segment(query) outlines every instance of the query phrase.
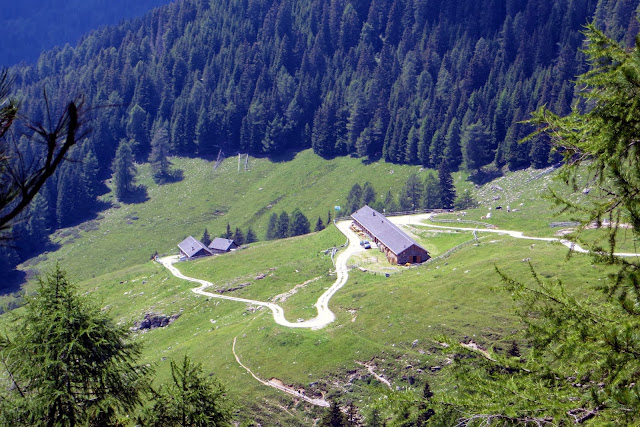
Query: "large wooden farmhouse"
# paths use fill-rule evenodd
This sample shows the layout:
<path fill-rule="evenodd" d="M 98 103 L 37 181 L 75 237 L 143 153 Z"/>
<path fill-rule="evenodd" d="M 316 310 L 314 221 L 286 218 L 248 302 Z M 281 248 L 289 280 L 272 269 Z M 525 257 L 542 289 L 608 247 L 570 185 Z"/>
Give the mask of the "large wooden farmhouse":
<path fill-rule="evenodd" d="M 397 226 L 391 222 L 383 215 L 366 205 L 351 215 L 355 226 L 360 229 L 374 241 L 383 253 L 384 252 L 391 264 L 422 263 L 430 258 L 428 251 L 412 239 Z"/>
<path fill-rule="evenodd" d="M 180 256 L 189 259 L 212 255 L 212 253 L 203 243 L 191 236 L 189 236 L 184 240 L 177 245 L 180 251 Z"/>

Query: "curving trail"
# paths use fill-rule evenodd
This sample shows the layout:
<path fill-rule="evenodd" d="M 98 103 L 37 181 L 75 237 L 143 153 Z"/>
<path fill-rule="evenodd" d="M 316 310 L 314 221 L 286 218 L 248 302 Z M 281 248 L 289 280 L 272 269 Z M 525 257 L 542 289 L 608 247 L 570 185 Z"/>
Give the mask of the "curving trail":
<path fill-rule="evenodd" d="M 336 224 L 340 231 L 347 236 L 349 243 L 346 249 L 335 258 L 336 280 L 330 288 L 321 295 L 315 305 L 318 313 L 316 317 L 302 322 L 291 322 L 286 320 L 283 308 L 274 303 L 222 295 L 206 291 L 206 287 L 213 286 L 211 282 L 187 276 L 181 273 L 174 265 L 178 260 L 178 256 L 168 256 L 159 260 L 173 275 L 179 278 L 201 284 L 196 288 L 192 289 L 192 292 L 209 297 L 239 302 L 266 307 L 272 311 L 275 322 L 280 325 L 292 328 L 309 328 L 313 330 L 321 329 L 335 320 L 335 316 L 328 306 L 331 297 L 346 284 L 348 277 L 347 261 L 353 254 L 364 250 L 359 244 L 358 236 L 350 228 L 351 221 L 343 221 Z"/>
<path fill-rule="evenodd" d="M 277 383 L 273 381 L 266 381 L 262 379 L 257 376 L 246 366 L 241 362 L 235 350 L 236 343 L 237 337 L 235 337 L 233 341 L 232 350 L 234 356 L 238 364 L 244 369 L 256 380 L 264 385 L 275 388 L 293 396 L 296 398 L 301 399 L 307 402 L 316 406 L 325 407 L 330 407 L 330 403 L 321 398 L 311 398 L 300 392 L 289 387 L 284 386 Z"/>
<path fill-rule="evenodd" d="M 354 254 L 364 250 L 359 244 L 359 237 L 350 229 L 351 221 L 341 221 L 335 225 L 348 239 L 349 244 L 346 249 L 335 258 L 336 279 L 332 286 L 320 296 L 315 305 L 318 313 L 316 317 L 302 322 L 290 322 L 285 317 L 284 310 L 278 304 L 237 297 L 222 295 L 206 291 L 206 287 L 213 286 L 211 282 L 187 276 L 181 273 L 174 265 L 178 260 L 178 256 L 168 256 L 159 260 L 173 275 L 179 278 L 200 284 L 198 288 L 191 289 L 194 293 L 213 298 L 233 301 L 265 307 L 271 310 L 275 322 L 280 325 L 291 328 L 309 328 L 313 330 L 321 329 L 335 320 L 335 315 L 329 308 L 328 304 L 333 295 L 346 284 L 348 277 L 347 261 Z M 583 253 L 590 252 L 575 243 L 565 239 L 526 236 L 520 231 L 493 229 L 475 229 L 476 232 L 491 233 L 510 236 L 514 238 L 549 242 L 557 241 L 576 252 Z M 467 227 L 456 227 L 435 225 L 423 222 L 430 218 L 432 214 L 418 214 L 392 217 L 388 218 L 397 225 L 417 224 L 433 228 L 468 231 L 475 230 Z M 635 253 L 616 253 L 613 255 L 621 257 L 636 257 L 640 255 Z"/>
<path fill-rule="evenodd" d="M 456 227 L 435 225 L 423 222 L 425 220 L 429 218 L 431 214 L 424 214 L 420 215 L 411 215 L 395 217 L 390 218 L 395 224 L 402 225 L 412 224 L 425 226 L 433 228 L 469 231 L 473 231 L 487 233 L 493 233 L 503 235 L 508 235 L 514 238 L 530 240 L 545 241 L 551 242 L 555 241 L 559 242 L 573 251 L 586 254 L 590 252 L 574 242 L 564 239 L 544 237 L 538 237 L 526 236 L 523 232 L 519 231 L 495 229 L 477 229 L 466 227 Z M 621 257 L 640 257 L 640 254 L 634 253 L 614 253 L 614 256 Z"/>

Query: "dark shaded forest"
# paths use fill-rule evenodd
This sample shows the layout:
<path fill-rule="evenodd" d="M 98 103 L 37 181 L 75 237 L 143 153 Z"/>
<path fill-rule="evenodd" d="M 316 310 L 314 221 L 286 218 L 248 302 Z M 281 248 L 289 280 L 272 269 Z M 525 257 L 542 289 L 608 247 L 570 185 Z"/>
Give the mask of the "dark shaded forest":
<path fill-rule="evenodd" d="M 20 63 L 21 61 L 32 62 L 36 60 L 42 51 L 50 49 L 57 45 L 76 44 L 83 34 L 101 26 L 116 24 L 127 18 L 139 17 L 153 8 L 169 3 L 170 0 L 139 0 L 132 2 L 125 0 L 46 0 L 24 0 L 20 1 L 3 1 L 0 19 L 0 28 L 3 28 L 3 35 L 0 39 L 0 65 L 8 66 Z"/>
<path fill-rule="evenodd" d="M 636 18 L 639 0 L 329 0 L 182 0 L 152 11 L 143 18 L 96 30 L 83 38 L 76 47 L 67 46 L 42 53 L 34 65 L 13 67 L 15 95 L 21 100 L 21 113 L 35 122 L 45 122 L 48 116 L 43 89 L 52 111 L 75 96 L 83 95 L 92 132 L 71 156 L 80 163 L 67 163 L 48 183 L 16 231 L 22 240 L 19 253 L 1 259 L 23 258 L 46 242 L 50 230 L 78 223 L 100 208 L 95 199 L 103 180 L 111 176 L 111 164 L 121 140 L 130 146 L 136 161 L 148 161 L 155 135 L 166 134 L 169 154 L 214 157 L 221 150 L 228 155 L 242 152 L 262 157 L 310 148 L 323 157 L 350 155 L 437 168 L 444 159 L 452 171 L 462 167 L 474 172 L 489 164 L 499 168 L 543 167 L 554 161 L 548 141 L 542 136 L 519 143 L 533 129 L 519 122 L 544 103 L 558 114 L 568 114 L 575 99 L 573 78 L 587 69 L 580 50 L 584 37 L 580 32 L 585 24 L 594 20 L 607 34 L 631 46 L 640 26 Z M 27 162 L 38 158 L 38 146 L 29 142 L 28 131 L 16 144 Z"/>

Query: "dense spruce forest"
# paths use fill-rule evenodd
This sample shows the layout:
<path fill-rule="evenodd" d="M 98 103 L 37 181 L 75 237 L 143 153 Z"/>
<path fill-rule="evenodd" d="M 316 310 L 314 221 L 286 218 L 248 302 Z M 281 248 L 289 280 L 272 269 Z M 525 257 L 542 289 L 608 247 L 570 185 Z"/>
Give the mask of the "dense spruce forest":
<path fill-rule="evenodd" d="M 310 148 L 325 158 L 348 155 L 437 168 L 445 159 L 451 171 L 463 167 L 473 172 L 489 164 L 499 168 L 544 167 L 554 160 L 544 136 L 518 142 L 533 129 L 520 123 L 542 104 L 559 114 L 568 114 L 575 99 L 573 78 L 587 69 L 580 49 L 584 38 L 580 31 L 592 20 L 609 35 L 631 46 L 640 25 L 636 19 L 639 0 L 324 0 L 181 0 L 152 11 L 143 18 L 93 31 L 75 47 L 67 46 L 42 53 L 36 63 L 12 68 L 14 94 L 21 102 L 21 115 L 46 126 L 50 111 L 65 105 L 73 96 L 84 96 L 84 117 L 92 131 L 71 157 L 82 162 L 65 164 L 47 184 L 17 228 L 19 252 L 1 247 L 3 262 L 12 265 L 43 247 L 50 230 L 76 224 L 100 208 L 96 196 L 105 189 L 101 183 L 112 175 L 111 165 L 119 145 L 125 144 L 139 163 L 157 157 L 158 151 L 215 158 L 220 150 L 228 155 L 240 152 L 260 156 L 278 156 L 285 152 Z M 38 157 L 39 149 L 25 133 L 17 143 L 26 165 Z"/>
<path fill-rule="evenodd" d="M 127 18 L 139 17 L 153 8 L 169 3 L 169 0 L 139 0 L 132 2 L 125 0 L 21 0 L 23 1 L 3 2 L 0 18 L 0 28 L 3 28 L 3 36 L 0 40 L 0 66 L 14 65 L 22 61 L 29 62 L 35 61 L 42 51 L 67 44 L 75 45 L 85 33 L 101 26 L 116 24 Z"/>

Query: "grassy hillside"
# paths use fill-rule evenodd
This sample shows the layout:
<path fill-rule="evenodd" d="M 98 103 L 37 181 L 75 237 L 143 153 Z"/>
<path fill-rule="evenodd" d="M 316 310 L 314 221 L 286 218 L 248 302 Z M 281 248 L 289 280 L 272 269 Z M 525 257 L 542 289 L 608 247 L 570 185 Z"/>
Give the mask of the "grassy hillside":
<path fill-rule="evenodd" d="M 530 260 L 540 277 L 564 281 L 571 291 L 584 292 L 597 285 L 607 272 L 591 264 L 589 257 L 577 255 L 567 264 L 565 247 L 557 243 L 518 240 L 505 236 L 479 234 L 478 243 L 463 248 L 444 259 L 408 269 L 390 266 L 374 249 L 349 262 L 367 271 L 351 269 L 349 281 L 329 303 L 338 320 L 320 331 L 292 330 L 275 324 L 269 311 L 242 303 L 211 299 L 191 293 L 192 284 L 175 278 L 159 264 L 147 260 L 152 252 L 173 252 L 177 242 L 189 234 L 199 237 L 206 226 L 213 235 L 223 232 L 228 221 L 234 227 L 251 225 L 262 238 L 270 212 L 300 208 L 313 220 L 342 202 L 352 183 L 370 181 L 380 193 L 389 188 L 397 192 L 410 172 L 418 168 L 380 163 L 365 166 L 357 159 L 341 158 L 326 162 L 307 150 L 288 163 L 251 158 L 250 171 L 237 173 L 237 159 L 228 159 L 215 173 L 210 163 L 195 159 L 174 159 L 175 166 L 184 170 L 185 180 L 162 186 L 153 185 L 146 165 L 140 168 L 139 181 L 148 187 L 148 201 L 134 205 L 115 205 L 98 219 L 57 233 L 56 240 L 62 248 L 30 266 L 47 269 L 57 259 L 82 289 L 98 299 L 118 322 L 132 323 L 143 318 L 146 313 L 182 314 L 170 327 L 137 333 L 136 339 L 144 343 L 143 359 L 156 367 L 159 382 L 169 376 L 169 360 L 188 353 L 225 383 L 238 408 L 238 419 L 256 419 L 266 425 L 311 425 L 323 411 L 257 382 L 236 361 L 231 348 L 235 338 L 238 358 L 263 380 L 276 379 L 307 392 L 343 403 L 352 400 L 364 415 L 379 402 L 385 388 L 359 363 L 366 363 L 400 389 L 418 391 L 427 380 L 436 394 L 443 397 L 454 384 L 448 381 L 447 354 L 436 342 L 440 334 L 505 350 L 519 328 L 510 310 L 512 298 L 500 289 L 496 267 L 526 281 Z M 319 233 L 271 242 L 258 242 L 234 253 L 178 264 L 183 273 L 208 280 L 229 295 L 280 303 L 289 321 L 315 316 L 314 302 L 335 279 L 331 259 L 324 252 L 327 248 L 344 243 L 344 236 L 332 226 Z M 538 196 L 549 182 L 544 178 L 526 181 L 536 171 L 521 171 L 498 181 L 502 191 L 520 195 L 510 205 L 520 207 L 517 212 L 498 211 L 491 219 L 496 225 L 550 237 L 554 232 L 547 223 L 556 219 L 549 203 Z M 405 227 L 435 256 L 472 239 L 471 231 L 441 232 L 416 224 Z M 484 204 L 464 217 L 480 219 L 497 200 L 483 198 L 493 182 L 475 192 Z M 296 292 L 283 301 L 281 296 L 295 288 Z M 225 290 L 247 282 L 244 288 L 234 291 Z M 458 176 L 457 185 L 471 187 Z M 377 273 L 391 271 L 390 277 Z"/>
<path fill-rule="evenodd" d="M 307 150 L 297 154 L 292 161 L 278 161 L 250 158 L 248 171 L 244 171 L 244 162 L 239 173 L 237 158 L 229 158 L 214 172 L 213 163 L 198 159 L 174 158 L 174 167 L 184 171 L 184 180 L 160 186 L 152 182 L 149 165 L 140 165 L 138 182 L 146 186 L 148 191 L 148 200 L 138 204 L 122 204 L 114 202 L 112 192 L 104 196 L 105 201 L 112 202 L 113 207 L 101 213 L 98 219 L 56 232 L 52 240 L 61 248 L 23 265 L 28 269 L 50 268 L 57 260 L 62 263 L 74 279 L 79 280 L 106 273 L 115 269 L 139 264 L 149 259 L 154 252 L 167 253 L 177 251 L 177 244 L 188 235 L 200 238 L 206 226 L 212 236 L 224 233 L 227 223 L 244 230 L 251 226 L 262 240 L 270 214 L 300 208 L 314 226 L 319 215 L 326 223 L 328 210 L 335 216 L 334 205 L 343 205 L 352 184 L 370 181 L 381 199 L 390 188 L 397 195 L 410 173 L 420 170 L 414 166 L 397 165 L 380 162 L 364 165 L 360 159 L 345 157 L 327 161 Z M 459 176 L 457 181 L 462 185 L 469 185 Z"/>

